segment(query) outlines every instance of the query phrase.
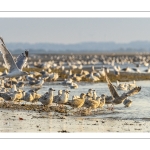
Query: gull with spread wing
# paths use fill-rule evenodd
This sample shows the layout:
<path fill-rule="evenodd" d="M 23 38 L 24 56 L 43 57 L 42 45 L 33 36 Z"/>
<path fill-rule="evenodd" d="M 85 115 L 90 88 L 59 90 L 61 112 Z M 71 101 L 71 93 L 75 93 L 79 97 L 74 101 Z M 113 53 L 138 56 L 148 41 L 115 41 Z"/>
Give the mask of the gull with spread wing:
<path fill-rule="evenodd" d="M 112 84 L 110 80 L 107 75 L 108 74 L 105 75 L 108 87 L 112 96 L 111 105 L 112 103 L 112 108 L 110 109 L 113 109 L 113 106 L 119 104 L 123 103 L 125 99 L 129 97 L 130 96 L 132 96 L 140 92 L 141 91 L 141 87 L 136 86 L 136 87 L 131 90 L 127 91 L 129 92 L 124 93 L 120 96 L 117 92 L 115 88 Z M 107 103 L 107 96 L 106 98 L 106 105 Z"/>
<path fill-rule="evenodd" d="M 28 75 L 28 73 L 23 71 L 22 70 L 24 66 L 28 59 L 28 51 L 25 51 L 25 53 L 23 53 L 17 57 L 16 62 L 14 60 L 11 54 L 8 49 L 7 49 L 2 37 L 0 37 L 0 50 L 2 54 L 3 60 L 4 58 L 5 66 L 6 64 L 8 71 L 9 69 L 9 73 L 8 74 L 4 76 L 0 76 L 0 78 L 2 77 L 11 78 L 21 76 Z"/>

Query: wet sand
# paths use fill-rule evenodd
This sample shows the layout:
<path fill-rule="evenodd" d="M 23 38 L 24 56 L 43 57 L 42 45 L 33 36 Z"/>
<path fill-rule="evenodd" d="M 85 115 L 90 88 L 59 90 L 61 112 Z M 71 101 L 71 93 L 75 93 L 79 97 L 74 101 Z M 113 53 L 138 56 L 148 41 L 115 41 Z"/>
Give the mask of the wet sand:
<path fill-rule="evenodd" d="M 70 115 L 68 116 L 63 113 L 51 112 L 39 112 L 35 111 L 19 110 L 2 109 L 1 107 L 0 112 L 0 132 L 30 132 L 51 133 L 82 133 L 96 133 L 101 132 L 105 133 L 112 132 L 130 133 L 141 132 L 150 132 L 150 122 L 148 119 L 142 120 L 126 120 L 110 118 L 100 119 L 102 118 L 96 118 L 96 115 L 82 116 L 72 116 Z"/>

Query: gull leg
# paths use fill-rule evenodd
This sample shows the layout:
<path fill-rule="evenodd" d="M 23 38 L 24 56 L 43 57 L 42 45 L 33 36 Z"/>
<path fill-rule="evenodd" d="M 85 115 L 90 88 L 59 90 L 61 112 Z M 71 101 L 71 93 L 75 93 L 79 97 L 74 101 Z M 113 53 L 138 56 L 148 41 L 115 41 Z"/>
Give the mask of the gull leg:
<path fill-rule="evenodd" d="M 113 112 L 114 108 L 114 104 L 112 104 L 111 109 Z"/>
<path fill-rule="evenodd" d="M 6 101 L 4 99 L 3 106 L 8 104 L 6 102 Z"/>
<path fill-rule="evenodd" d="M 12 86 L 12 78 L 10 78 L 11 88 Z"/>
<path fill-rule="evenodd" d="M 81 112 L 80 108 L 77 108 L 76 112 L 80 114 Z"/>
<path fill-rule="evenodd" d="M 92 112 L 91 108 L 88 108 L 88 113 L 91 114 Z"/>
<path fill-rule="evenodd" d="M 107 110 L 109 108 L 107 103 Z"/>
<path fill-rule="evenodd" d="M 110 109 L 107 103 L 107 109 L 110 110 Z"/>

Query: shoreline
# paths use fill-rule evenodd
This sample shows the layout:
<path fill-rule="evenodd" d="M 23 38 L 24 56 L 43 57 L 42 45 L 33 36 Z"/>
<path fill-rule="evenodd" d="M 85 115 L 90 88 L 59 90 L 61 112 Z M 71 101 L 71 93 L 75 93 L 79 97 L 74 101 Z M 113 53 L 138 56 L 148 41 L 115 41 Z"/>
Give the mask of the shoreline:
<path fill-rule="evenodd" d="M 63 114 L 57 113 L 53 115 L 55 113 L 51 112 L 40 112 L 42 113 L 32 111 L 28 111 L 24 110 L 20 111 L 16 110 L 12 110 L 0 109 L 0 132 L 15 132 L 36 132 L 41 133 L 45 132 L 50 133 L 98 133 L 96 132 L 103 133 L 113 133 L 117 132 L 124 133 L 135 133 L 146 132 L 144 133 L 150 132 L 150 121 L 148 120 L 141 120 L 137 121 L 137 120 L 113 118 L 95 118 L 92 116 L 85 116 L 87 117 L 81 116 L 76 117 L 72 116 L 64 116 Z"/>

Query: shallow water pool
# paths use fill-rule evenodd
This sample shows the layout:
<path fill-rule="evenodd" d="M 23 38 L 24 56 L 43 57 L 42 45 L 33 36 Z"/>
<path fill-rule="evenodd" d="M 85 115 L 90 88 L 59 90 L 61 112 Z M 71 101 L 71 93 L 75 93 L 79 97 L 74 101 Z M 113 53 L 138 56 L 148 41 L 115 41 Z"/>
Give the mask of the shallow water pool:
<path fill-rule="evenodd" d="M 103 118 L 111 118 L 130 119 L 146 119 L 146 120 L 150 119 L 150 81 L 137 81 L 136 83 L 137 85 L 142 87 L 141 91 L 137 94 L 133 96 L 129 97 L 129 99 L 131 99 L 133 101 L 130 107 L 124 107 L 124 105 L 123 104 L 115 105 L 114 107 L 114 111 L 111 111 L 105 110 L 99 115 L 90 116 L 90 117 Z M 80 86 L 76 89 L 68 89 L 71 91 L 69 97 L 70 101 L 71 100 L 73 95 L 80 95 L 81 92 L 87 93 L 88 89 L 92 88 L 92 89 L 96 90 L 98 96 L 100 96 L 102 94 L 109 95 L 109 96 L 111 95 L 107 85 L 107 83 L 89 83 L 81 82 L 77 84 Z M 48 91 L 48 88 L 52 87 L 53 88 L 56 90 L 53 95 L 57 95 L 57 91 L 61 89 L 65 89 L 68 87 L 61 86 L 63 85 L 58 84 L 58 82 L 54 82 L 52 83 L 46 83 L 44 84 L 42 89 L 39 90 L 38 93 L 42 94 Z M 118 91 L 119 94 L 126 92 L 127 91 Z M 104 108 L 108 107 L 105 104 Z M 115 84 L 117 83 L 112 83 Z"/>

